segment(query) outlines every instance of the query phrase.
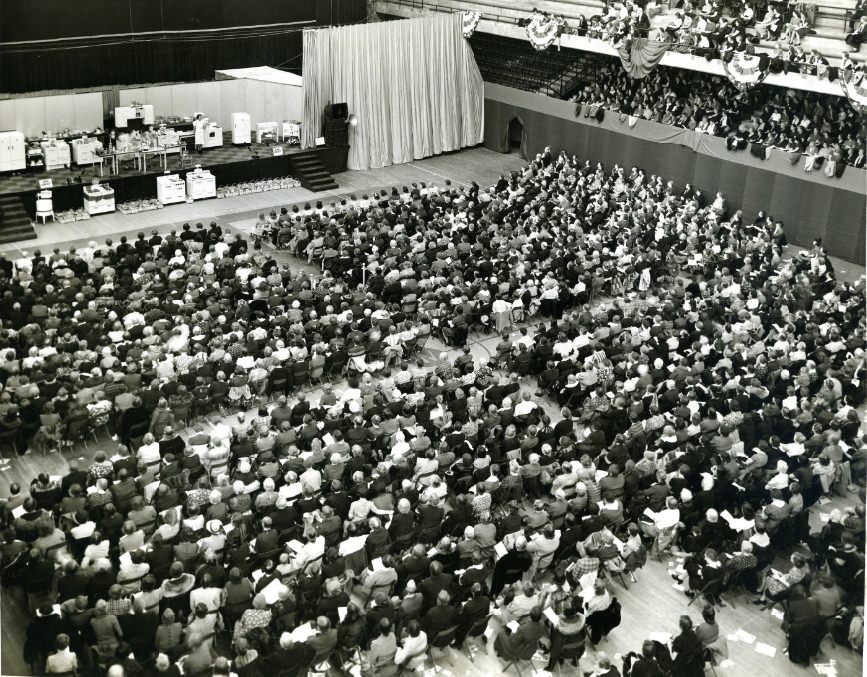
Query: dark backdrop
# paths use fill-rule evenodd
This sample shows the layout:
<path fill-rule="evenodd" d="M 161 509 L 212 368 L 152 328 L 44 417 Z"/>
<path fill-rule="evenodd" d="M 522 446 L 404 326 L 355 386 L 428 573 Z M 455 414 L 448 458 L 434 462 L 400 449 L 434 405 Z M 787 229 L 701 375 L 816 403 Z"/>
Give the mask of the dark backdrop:
<path fill-rule="evenodd" d="M 216 69 L 269 65 L 284 67 L 301 74 L 302 29 L 318 25 L 336 25 L 360 22 L 366 17 L 366 0 L 208 0 L 202 3 L 167 0 L 1 0 L 0 5 L 0 92 L 19 92 L 211 79 Z M 217 34 L 188 33 L 207 29 L 226 29 Z M 289 27 L 274 24 L 297 24 Z"/>
<path fill-rule="evenodd" d="M 682 188 L 687 182 L 701 189 L 711 198 L 718 189 L 725 194 L 731 209 L 742 208 L 750 221 L 760 209 L 783 221 L 789 242 L 808 246 L 814 238 L 822 237 L 830 254 L 861 264 L 865 257 L 865 193 L 835 188 L 833 182 L 814 182 L 695 152 L 691 148 L 675 144 L 659 143 L 598 127 L 485 97 L 485 146 L 503 152 L 508 152 L 508 125 L 515 116 L 524 124 L 526 157 L 531 158 L 549 146 L 556 152 L 562 150 L 604 165 L 637 166 L 648 172 L 673 180 Z"/>

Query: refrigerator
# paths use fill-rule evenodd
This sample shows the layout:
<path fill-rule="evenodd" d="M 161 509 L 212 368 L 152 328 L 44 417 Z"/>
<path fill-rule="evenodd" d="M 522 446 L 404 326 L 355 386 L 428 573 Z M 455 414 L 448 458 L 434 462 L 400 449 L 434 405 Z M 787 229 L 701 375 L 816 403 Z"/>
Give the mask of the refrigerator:
<path fill-rule="evenodd" d="M 26 154 L 25 137 L 23 133 L 18 131 L 5 131 L 0 133 L 0 172 L 16 171 L 25 169 L 26 165 Z"/>
<path fill-rule="evenodd" d="M 232 143 L 237 145 L 240 144 L 251 144 L 251 127 L 250 114 L 243 112 L 237 112 L 232 114 Z"/>

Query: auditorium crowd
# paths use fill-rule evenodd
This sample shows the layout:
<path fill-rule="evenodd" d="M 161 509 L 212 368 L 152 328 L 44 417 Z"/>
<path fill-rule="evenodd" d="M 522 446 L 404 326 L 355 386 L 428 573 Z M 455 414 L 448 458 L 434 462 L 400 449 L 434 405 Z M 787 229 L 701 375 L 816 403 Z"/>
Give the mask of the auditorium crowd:
<path fill-rule="evenodd" d="M 594 80 L 586 85 L 571 99 L 585 106 L 585 114 L 594 115 L 600 109 L 618 113 L 633 122 L 642 119 L 690 129 L 713 136 L 725 137 L 730 151 L 755 147 L 763 159 L 768 149 L 776 148 L 789 154 L 793 164 L 802 161 L 805 171 L 822 170 L 830 176 L 841 175 L 847 165 L 865 167 L 865 131 L 863 115 L 855 110 L 845 98 L 767 86 L 741 92 L 724 77 L 679 69 L 659 67 L 642 80 L 632 79 L 617 60 L 611 60 L 594 71 Z"/>
<path fill-rule="evenodd" d="M 865 442 L 857 409 L 864 403 L 864 282 L 839 282 L 820 241 L 794 256 L 784 254 L 785 225 L 762 212 L 752 221 L 715 195 L 631 168 L 606 168 L 547 150 L 489 188 L 419 185 L 261 216 L 249 239 L 200 224 L 72 250 L 0 259 L 0 442 L 7 455 L 67 454 L 69 472 L 57 478 L 40 472 L 27 487 L 13 484 L 2 501 L 2 584 L 30 610 L 23 657 L 37 672 L 140 675 L 202 675 L 345 675 L 354 661 L 365 675 L 392 675 L 424 666 L 431 650 L 486 639 L 504 666 L 541 652 L 549 670 L 587 654 L 595 675 L 697 675 L 726 652 L 715 617 L 729 595 L 745 595 L 785 613 L 790 661 L 808 664 L 825 634 L 860 650 L 863 640 Z M 641 585 L 646 560 L 682 556 L 676 575 L 683 593 L 702 600 L 678 619 L 653 619 L 654 628 L 671 632 L 671 644 L 648 640 L 618 661 L 596 648 L 621 622 L 617 589 Z M 832 511 L 818 532 L 807 523 L 811 505 L 838 494 L 856 507 Z M 485 333 L 498 336 L 491 358 L 479 358 L 471 343 Z M 91 461 L 76 460 L 84 445 L 95 448 Z M 679 82 L 657 76 L 659 93 Z"/>
<path fill-rule="evenodd" d="M 648 38 L 655 41 L 671 43 L 674 50 L 706 57 L 730 60 L 734 53 L 747 51 L 768 42 L 785 45 L 790 54 L 785 60 L 787 71 L 790 64 L 797 70 L 823 76 L 828 75 L 829 62 L 815 50 L 805 53 L 800 47 L 803 37 L 815 34 L 816 17 L 818 8 L 816 4 L 786 0 L 760 0 L 756 2 L 734 2 L 730 0 L 679 0 L 669 3 L 669 11 L 664 19 L 650 24 L 653 17 L 662 13 L 661 3 L 656 0 L 613 2 L 606 0 L 599 13 L 586 18 L 582 15 L 568 30 L 579 35 L 605 40 L 619 46 L 627 44 L 634 38 Z M 843 35 L 849 51 L 857 52 L 867 36 L 864 1 L 859 0 L 854 8 L 843 17 Z"/>

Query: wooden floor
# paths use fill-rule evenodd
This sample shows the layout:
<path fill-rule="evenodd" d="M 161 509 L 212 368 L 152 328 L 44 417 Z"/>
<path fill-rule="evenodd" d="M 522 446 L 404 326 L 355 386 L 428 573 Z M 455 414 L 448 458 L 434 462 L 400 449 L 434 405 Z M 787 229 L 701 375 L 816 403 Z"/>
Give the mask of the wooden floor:
<path fill-rule="evenodd" d="M 185 220 L 219 218 L 221 223 L 245 230 L 260 210 L 320 197 L 298 189 L 172 207 L 156 212 L 131 216 L 107 215 L 70 227 L 50 225 L 40 231 L 39 246 L 45 251 L 48 245 L 67 246 L 97 238 L 135 232 L 146 227 L 163 230 Z M 697 624 L 701 614 L 696 605 L 687 608 L 688 598 L 674 588 L 668 573 L 669 561 L 651 561 L 638 573 L 639 581 L 626 590 L 615 584 L 611 588 L 623 606 L 622 624 L 597 649 L 614 658 L 631 651 L 638 651 L 647 634 L 658 631 L 676 634 L 679 615 L 687 612 Z M 338 175 L 339 190 L 334 194 L 359 193 L 394 185 L 400 187 L 416 180 L 443 184 L 446 177 L 465 184 L 475 179 L 483 186 L 492 184 L 500 173 L 519 167 L 524 162 L 518 156 L 502 155 L 482 148 L 394 167 Z M 715 668 L 720 676 L 760 675 L 767 677 L 816 674 L 814 670 L 795 666 L 781 653 L 786 644 L 779 620 L 744 601 L 720 610 L 717 618 L 724 636 L 742 629 L 776 649 L 774 658 L 758 654 L 752 645 L 729 641 L 731 666 Z M 21 655 L 27 618 L 19 596 L 4 589 L 0 595 L 0 675 L 31 675 Z M 450 677 L 503 675 L 505 666 L 493 655 L 492 643 L 471 646 L 469 652 L 450 649 L 434 654 L 440 676 Z M 69 455 L 32 455 L 14 459 L 9 469 L 0 475 L 0 497 L 14 481 L 26 487 L 37 473 L 65 474 Z M 826 641 L 824 661 L 835 659 L 840 677 L 862 675 L 862 656 L 844 648 L 833 648 Z M 472 336 L 469 344 L 476 359 L 493 355 L 499 338 Z M 88 465 L 98 447 L 110 452 L 113 443 L 103 437 L 99 442 L 77 447 L 74 455 Z M 814 528 L 820 523 L 818 513 L 855 503 L 851 498 L 835 498 L 832 503 L 812 508 Z M 567 664 L 560 674 L 579 675 L 592 669 L 595 653 L 588 651 L 577 669 Z M 423 355 L 426 364 L 433 364 L 442 350 L 456 355 L 432 339 Z M 526 663 L 521 666 L 521 675 L 542 675 L 545 662 L 538 659 L 531 670 Z M 559 420 L 559 410 L 552 401 L 541 402 L 554 421 Z M 845 263 L 842 276 L 855 278 L 864 270 Z M 319 389 L 307 392 L 310 401 L 318 401 Z M 532 378 L 527 388 L 536 390 Z M 305 265 L 292 259 L 293 267 Z M 342 383 L 334 386 L 339 395 Z"/>

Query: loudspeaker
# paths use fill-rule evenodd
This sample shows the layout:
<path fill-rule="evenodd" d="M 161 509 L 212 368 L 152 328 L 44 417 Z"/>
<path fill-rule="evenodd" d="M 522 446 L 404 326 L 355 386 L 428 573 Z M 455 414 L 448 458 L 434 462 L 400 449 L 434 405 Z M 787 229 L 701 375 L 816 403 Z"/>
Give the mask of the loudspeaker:
<path fill-rule="evenodd" d="M 348 132 L 345 126 L 343 128 L 337 129 L 326 129 L 325 134 L 325 140 L 327 145 L 331 145 L 344 146 L 348 145 Z"/>
<path fill-rule="evenodd" d="M 346 119 L 348 116 L 348 105 L 345 103 L 339 103 L 331 105 L 331 118 L 335 120 L 342 119 Z"/>

